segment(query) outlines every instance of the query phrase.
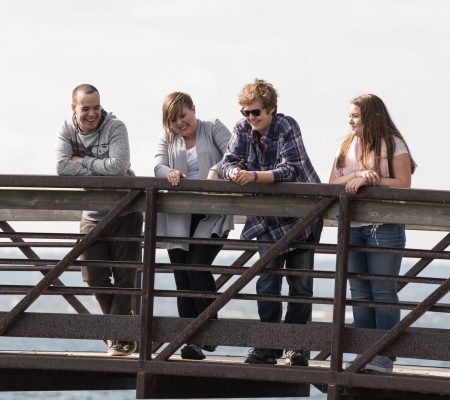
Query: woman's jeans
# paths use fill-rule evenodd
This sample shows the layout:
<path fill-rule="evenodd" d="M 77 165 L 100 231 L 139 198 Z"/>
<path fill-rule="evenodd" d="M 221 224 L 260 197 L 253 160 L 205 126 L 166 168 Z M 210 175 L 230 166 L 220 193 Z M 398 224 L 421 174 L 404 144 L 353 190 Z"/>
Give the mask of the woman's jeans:
<path fill-rule="evenodd" d="M 196 264 L 211 265 L 223 246 L 219 245 L 212 245 L 190 244 L 188 251 L 180 249 L 172 249 L 167 251 L 172 264 Z M 178 290 L 216 292 L 216 284 L 212 273 L 208 271 L 188 271 L 178 270 L 174 272 L 176 286 Z M 195 318 L 209 306 L 215 300 L 212 298 L 201 298 L 177 297 L 177 303 L 179 316 L 185 318 Z M 190 234 L 192 238 L 199 223 L 205 216 L 198 214 L 193 214 L 191 217 Z"/>
<path fill-rule="evenodd" d="M 377 247 L 405 248 L 405 226 L 400 224 L 381 224 L 376 229 L 371 225 L 350 228 L 350 245 Z M 402 259 L 401 254 L 355 252 L 350 250 L 348 260 L 348 272 L 355 273 L 390 275 L 398 276 Z M 349 279 L 352 300 L 361 300 L 393 303 L 398 302 L 396 282 L 389 280 L 375 280 Z M 353 306 L 354 325 L 359 328 L 379 329 L 388 330 L 400 321 L 400 309 L 389 308 Z"/>

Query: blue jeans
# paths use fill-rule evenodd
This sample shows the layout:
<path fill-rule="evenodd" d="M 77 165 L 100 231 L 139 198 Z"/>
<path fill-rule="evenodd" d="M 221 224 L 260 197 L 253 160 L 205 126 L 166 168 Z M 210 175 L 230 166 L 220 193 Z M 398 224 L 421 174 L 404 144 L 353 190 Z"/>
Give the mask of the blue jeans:
<path fill-rule="evenodd" d="M 359 227 L 351 227 L 350 232 L 350 245 L 377 247 L 405 248 L 405 226 L 398 224 L 382 224 L 372 232 L 372 225 Z M 348 272 L 398 276 L 402 259 L 401 254 L 375 253 L 358 252 L 350 251 L 348 261 Z M 398 302 L 396 283 L 393 281 L 350 279 L 351 299 L 383 302 Z M 377 308 L 354 306 L 353 311 L 355 326 L 359 328 L 379 329 L 388 330 L 400 321 L 400 309 L 388 308 Z"/>
<path fill-rule="evenodd" d="M 285 263 L 285 268 L 313 270 L 314 264 L 314 250 L 305 250 L 297 249 L 292 251 L 278 256 L 270 263 L 265 267 L 270 268 L 282 268 Z M 313 278 L 305 276 L 285 276 L 289 285 L 289 296 L 295 296 L 311 298 L 313 294 Z M 285 319 L 285 323 L 304 324 L 311 319 L 312 304 L 300 303 L 288 303 Z M 256 290 L 258 295 L 281 295 L 282 276 L 266 273 L 260 276 L 256 285 Z M 262 322 L 280 322 L 282 315 L 282 302 L 258 301 L 258 313 Z M 322 227 L 321 220 L 316 231 L 310 235 L 307 241 L 319 243 Z M 271 241 L 273 240 L 269 233 L 265 232 L 256 239 L 260 241 Z M 260 257 L 267 253 L 269 249 L 268 247 L 263 247 L 258 249 Z"/>

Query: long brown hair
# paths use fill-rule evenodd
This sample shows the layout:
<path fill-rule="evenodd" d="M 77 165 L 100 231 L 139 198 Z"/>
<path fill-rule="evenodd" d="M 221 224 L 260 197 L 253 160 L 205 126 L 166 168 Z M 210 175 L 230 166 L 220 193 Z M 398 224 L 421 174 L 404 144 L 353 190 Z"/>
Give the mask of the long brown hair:
<path fill-rule="evenodd" d="M 375 162 L 375 171 L 380 174 L 380 168 L 382 141 L 384 140 L 386 144 L 387 153 L 390 176 L 392 176 L 392 163 L 395 146 L 394 137 L 398 138 L 405 143 L 409 155 L 411 167 L 411 173 L 413 174 L 417 166 L 412 157 L 406 142 L 392 120 L 385 104 L 378 96 L 371 94 L 367 94 L 356 97 L 350 103 L 360 108 L 363 130 L 361 138 L 362 142 L 363 150 L 360 161 L 367 169 L 368 165 L 369 155 L 373 151 Z M 336 168 L 344 168 L 347 154 L 355 135 L 351 133 L 344 141 L 341 147 L 336 163 Z"/>

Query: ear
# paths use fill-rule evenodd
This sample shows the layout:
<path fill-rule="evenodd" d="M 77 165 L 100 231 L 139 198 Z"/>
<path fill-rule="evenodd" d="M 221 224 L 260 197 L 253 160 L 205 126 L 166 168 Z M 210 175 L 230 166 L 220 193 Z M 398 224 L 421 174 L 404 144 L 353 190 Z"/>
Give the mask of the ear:
<path fill-rule="evenodd" d="M 76 104 L 74 103 L 72 103 L 71 106 L 73 112 L 75 112 Z"/>
<path fill-rule="evenodd" d="M 196 111 L 195 106 L 193 103 L 192 109 L 191 109 L 195 115 Z"/>

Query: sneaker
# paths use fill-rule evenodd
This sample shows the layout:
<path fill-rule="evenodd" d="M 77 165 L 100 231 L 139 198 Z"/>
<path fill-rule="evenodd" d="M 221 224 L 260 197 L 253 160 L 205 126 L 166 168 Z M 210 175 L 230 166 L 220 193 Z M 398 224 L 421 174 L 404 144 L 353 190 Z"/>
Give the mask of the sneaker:
<path fill-rule="evenodd" d="M 107 351 L 108 355 L 113 356 L 127 356 L 135 352 L 137 345 L 135 341 L 126 341 L 108 340 L 107 343 Z"/>
<path fill-rule="evenodd" d="M 198 360 L 202 360 L 206 358 L 206 357 L 199 346 L 189 344 L 187 345 L 181 349 L 181 358 L 183 359 Z"/>
<path fill-rule="evenodd" d="M 277 364 L 277 351 L 273 349 L 253 348 L 249 352 L 244 362 L 254 364 Z"/>
<path fill-rule="evenodd" d="M 385 373 L 394 371 L 393 370 L 393 362 L 389 357 L 383 356 L 375 356 L 370 362 L 366 364 L 365 369 L 369 371 L 380 372 L 385 372 Z"/>
<path fill-rule="evenodd" d="M 292 350 L 288 350 L 290 351 L 286 351 L 286 355 L 285 362 L 286 365 L 299 366 L 308 366 L 308 360 L 304 355 L 302 351 Z"/>
<path fill-rule="evenodd" d="M 217 348 L 217 346 L 215 345 L 200 345 L 201 349 L 209 352 L 214 352 Z"/>

